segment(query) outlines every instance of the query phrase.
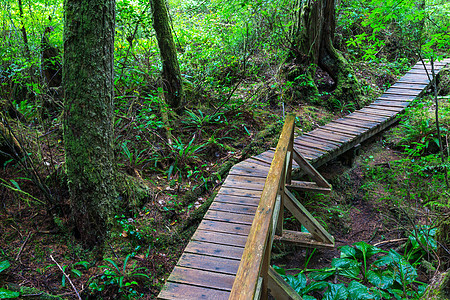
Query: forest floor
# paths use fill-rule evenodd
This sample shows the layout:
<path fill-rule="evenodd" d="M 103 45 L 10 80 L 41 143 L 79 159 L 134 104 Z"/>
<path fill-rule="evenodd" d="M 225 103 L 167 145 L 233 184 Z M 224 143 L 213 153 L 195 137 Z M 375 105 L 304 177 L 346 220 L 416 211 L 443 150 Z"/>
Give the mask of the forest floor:
<path fill-rule="evenodd" d="M 205 192 L 193 200 L 184 203 L 176 201 L 193 189 L 194 179 L 188 176 L 170 180 L 170 175 L 155 175 L 146 181 L 153 192 L 147 204 L 125 216 L 117 216 L 117 225 L 107 246 L 107 257 L 96 257 L 95 252 L 86 251 L 74 237 L 70 223 L 70 208 L 67 190 L 62 183 L 59 191 L 60 211 L 56 212 L 49 210 L 34 196 L 40 193 L 27 175 L 7 162 L 0 172 L 4 188 L 0 189 L 1 206 L 0 211 L 0 257 L 7 258 L 11 265 L 7 272 L 0 273 L 0 284 L 15 291 L 19 286 L 33 288 L 25 292 L 30 300 L 34 296 L 40 298 L 56 295 L 62 298 L 76 298 L 76 292 L 84 298 L 94 298 L 100 295 L 105 299 L 116 299 L 118 292 L 130 298 L 154 299 L 164 283 L 164 279 L 173 267 L 190 237 L 181 235 L 179 230 L 220 186 L 222 178 L 209 183 Z M 374 179 L 365 175 L 368 168 L 378 166 L 389 168 L 389 163 L 400 158 L 401 154 L 391 148 L 382 134 L 363 144 L 361 153 L 352 167 L 345 167 L 338 161 L 333 161 L 318 169 L 334 187 L 333 195 L 319 203 L 307 200 L 307 207 L 328 224 L 328 229 L 335 237 L 337 246 L 348 245 L 361 241 L 379 245 L 384 249 L 397 247 L 404 242 L 405 231 L 395 219 L 398 212 L 393 204 L 380 201 L 385 190 L 369 191 L 363 187 L 372 185 Z M 239 135 L 233 137 L 234 144 L 226 139 L 220 141 L 221 148 L 210 147 L 209 159 L 200 163 L 197 159 L 190 163 L 199 166 L 188 170 L 191 174 L 202 169 L 201 179 L 205 180 L 229 159 L 242 159 L 242 150 L 257 137 L 257 131 L 265 128 L 273 119 L 263 114 L 259 116 L 248 111 L 241 114 L 235 121 L 250 119 L 240 125 Z M 331 259 L 338 256 L 338 250 L 318 250 L 313 253 L 294 247 L 274 244 L 274 263 L 294 273 L 305 266 L 314 269 L 330 266 Z M 323 109 L 308 105 L 291 104 L 286 108 L 294 110 L 306 132 L 348 112 L 343 106 L 335 116 Z M 358 73 L 379 90 L 393 82 L 393 78 L 372 71 Z M 56 138 L 47 143 L 45 157 L 52 157 L 52 161 L 62 165 L 63 154 L 60 140 Z M 123 170 L 138 177 L 148 178 L 142 169 L 128 165 Z M 263 151 L 272 145 L 278 135 L 274 135 L 256 151 Z M 273 111 L 281 115 L 282 111 L 279 106 L 274 106 Z M 58 181 L 63 182 L 65 177 L 58 174 Z M 228 146 L 238 151 L 226 151 Z M 290 224 L 287 220 L 287 226 L 296 226 L 299 224 Z M 326 76 L 318 79 L 326 81 Z M 419 278 L 425 282 L 428 278 Z"/>

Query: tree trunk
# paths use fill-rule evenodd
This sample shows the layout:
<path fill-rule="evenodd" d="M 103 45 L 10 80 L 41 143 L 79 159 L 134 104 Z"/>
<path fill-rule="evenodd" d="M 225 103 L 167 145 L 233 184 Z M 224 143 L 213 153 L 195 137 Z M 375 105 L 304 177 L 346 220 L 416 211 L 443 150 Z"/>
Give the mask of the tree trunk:
<path fill-rule="evenodd" d="M 110 228 L 119 205 L 119 198 L 116 191 L 113 161 L 113 67 L 115 19 L 115 0 L 65 0 L 64 4 L 65 8 L 63 82 L 65 91 L 64 114 L 63 124 L 67 174 L 74 222 L 82 240 L 86 246 L 93 246 L 101 243 Z"/>
<path fill-rule="evenodd" d="M 24 43 L 24 48 L 27 59 L 30 59 L 31 57 L 29 48 L 28 44 L 28 40 L 27 33 L 24 23 L 23 9 L 22 0 L 18 0 L 19 9 L 19 13 L 21 22 L 21 30 Z"/>
<path fill-rule="evenodd" d="M 306 92 L 306 97 L 317 97 L 317 89 L 313 80 L 317 66 L 321 68 L 329 74 L 335 82 L 333 96 L 341 102 L 359 102 L 361 95 L 361 91 L 353 70 L 346 60 L 338 50 L 334 48 L 333 44 L 335 28 L 335 0 L 307 0 L 305 1 L 297 0 L 296 4 L 294 25 L 291 32 L 293 44 L 290 59 L 294 59 L 300 70 L 296 69 L 293 73 L 297 79 L 308 80 L 309 91 Z"/>
<path fill-rule="evenodd" d="M 153 18 L 153 26 L 156 34 L 162 62 L 162 71 L 163 89 L 165 93 L 165 99 L 170 108 L 174 109 L 176 111 L 181 111 L 183 107 L 184 96 L 180 69 L 177 57 L 177 53 L 169 21 L 168 11 L 164 0 L 150 0 Z"/>

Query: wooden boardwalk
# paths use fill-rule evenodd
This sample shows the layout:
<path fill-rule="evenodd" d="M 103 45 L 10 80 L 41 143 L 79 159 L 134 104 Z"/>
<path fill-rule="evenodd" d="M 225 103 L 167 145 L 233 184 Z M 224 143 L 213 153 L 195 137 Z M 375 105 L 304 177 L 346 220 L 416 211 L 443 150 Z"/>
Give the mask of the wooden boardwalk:
<path fill-rule="evenodd" d="M 188 244 L 158 297 L 160 299 L 228 299 L 232 288 L 254 217 L 274 154 L 273 149 L 238 163 L 232 168 L 201 223 Z M 319 166 L 341 155 L 396 122 L 396 115 L 404 111 L 411 101 L 422 94 L 430 82 L 423 65 L 419 62 L 387 91 L 370 105 L 296 138 L 293 147 L 299 152 L 315 167 Z M 436 74 L 446 63 L 450 63 L 450 59 L 435 64 Z M 426 65 L 430 75 L 431 71 L 430 65 Z"/>

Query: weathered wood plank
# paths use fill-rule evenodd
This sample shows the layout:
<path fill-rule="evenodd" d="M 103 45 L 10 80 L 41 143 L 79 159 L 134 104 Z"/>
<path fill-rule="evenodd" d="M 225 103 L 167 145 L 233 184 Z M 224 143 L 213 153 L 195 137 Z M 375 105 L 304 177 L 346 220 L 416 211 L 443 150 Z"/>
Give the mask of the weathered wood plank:
<path fill-rule="evenodd" d="M 348 126 L 361 127 L 359 128 L 371 129 L 375 127 L 380 123 L 378 122 L 367 121 L 365 120 L 353 119 L 345 117 L 334 121 L 333 123 L 336 123 Z"/>
<path fill-rule="evenodd" d="M 408 101 L 397 101 L 381 100 L 377 100 L 372 103 L 372 104 L 385 106 L 400 107 L 406 107 L 410 105 L 412 103 Z"/>
<path fill-rule="evenodd" d="M 170 300 L 181 300 L 179 299 L 188 300 L 208 299 L 224 300 L 229 299 L 229 292 L 219 290 L 200 287 L 184 284 L 171 282 L 167 282 L 163 288 L 163 289 L 158 297 L 159 299 Z"/>
<path fill-rule="evenodd" d="M 237 224 L 225 222 L 207 220 L 203 220 L 199 225 L 198 229 L 202 230 L 206 230 L 233 234 L 244 235 L 248 235 L 251 226 L 243 224 Z"/>
<path fill-rule="evenodd" d="M 261 191 L 247 190 L 238 188 L 226 187 L 222 186 L 219 191 L 218 194 L 221 195 L 236 196 L 243 197 L 248 197 L 257 198 L 259 199 L 261 195 Z"/>
<path fill-rule="evenodd" d="M 320 187 L 317 183 L 313 182 L 303 181 L 292 181 L 291 185 L 286 185 L 288 188 L 299 191 L 311 191 L 323 193 L 327 193 L 326 194 L 331 192 L 331 188 L 329 187 Z"/>
<path fill-rule="evenodd" d="M 186 247 L 184 251 L 186 253 L 191 253 L 200 255 L 204 255 L 223 258 L 239 260 L 241 258 L 244 248 L 218 244 L 199 241 L 193 241 L 191 240 Z"/>
<path fill-rule="evenodd" d="M 253 201 L 256 206 L 255 205 L 246 205 L 230 203 L 222 202 L 215 200 L 214 200 L 212 204 L 210 206 L 209 210 L 218 211 L 222 211 L 237 214 L 255 215 L 254 214 L 256 210 L 256 207 L 258 205 L 257 201 Z M 254 198 L 249 198 L 252 199 Z"/>
<path fill-rule="evenodd" d="M 318 241 L 314 239 L 313 235 L 309 233 L 286 230 L 283 230 L 283 232 L 282 236 L 275 236 L 275 240 L 288 243 L 293 243 L 306 248 L 323 248 L 327 249 L 334 248 L 334 244 L 332 243 L 325 243 Z"/>
<path fill-rule="evenodd" d="M 319 137 L 314 136 L 309 134 L 304 134 L 304 135 L 299 137 L 294 140 L 295 143 L 300 142 L 300 143 L 306 140 L 307 141 L 313 141 L 316 143 L 321 143 L 325 145 L 329 145 L 333 147 L 339 147 L 344 143 L 340 142 L 332 141 L 325 140 Z"/>
<path fill-rule="evenodd" d="M 250 197 L 246 196 L 232 195 L 234 194 L 228 195 L 230 194 L 218 194 L 215 198 L 213 203 L 218 202 L 220 202 L 232 204 L 237 204 L 245 206 L 258 206 L 258 205 L 260 198 L 260 194 L 259 197 L 255 195 Z"/>
<path fill-rule="evenodd" d="M 195 254 L 189 253 L 183 253 L 178 261 L 177 266 L 199 269 L 208 271 L 217 272 L 225 274 L 235 275 L 238 269 L 239 265 L 239 260 L 229 259 L 222 258 Z"/>
<path fill-rule="evenodd" d="M 367 108 L 375 109 L 377 110 L 381 110 L 392 111 L 398 113 L 404 110 L 406 108 L 404 107 L 393 106 L 385 105 L 380 104 L 382 105 L 370 104 L 372 105 L 367 106 Z"/>
<path fill-rule="evenodd" d="M 220 244 L 238 247 L 244 247 L 246 242 L 246 236 L 231 234 L 221 232 L 217 232 L 201 230 L 196 230 L 196 231 L 190 240 L 199 241 Z"/>
<path fill-rule="evenodd" d="M 251 225 L 253 218 L 254 215 L 244 214 L 231 213 L 231 212 L 212 210 L 210 209 L 205 213 L 204 220 L 208 220 L 226 222 L 232 224 L 240 224 Z"/>
<path fill-rule="evenodd" d="M 215 289 L 227 291 L 231 291 L 232 285 L 236 276 L 231 275 L 213 272 L 195 269 L 182 267 L 176 267 L 167 280 L 171 282 L 180 283 L 203 287 L 210 289 Z"/>

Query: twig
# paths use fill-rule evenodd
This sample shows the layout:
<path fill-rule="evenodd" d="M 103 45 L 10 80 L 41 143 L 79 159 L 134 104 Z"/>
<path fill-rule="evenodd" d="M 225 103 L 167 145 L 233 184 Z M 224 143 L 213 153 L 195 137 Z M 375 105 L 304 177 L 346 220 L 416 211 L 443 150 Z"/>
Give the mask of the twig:
<path fill-rule="evenodd" d="M 409 239 L 407 238 L 402 238 L 398 239 L 395 239 L 384 241 L 379 242 L 374 244 L 373 246 L 377 247 L 384 244 L 399 242 L 407 241 Z"/>
<path fill-rule="evenodd" d="M 17 255 L 16 256 L 15 261 L 17 261 L 19 259 L 20 255 L 29 239 L 32 234 L 32 232 L 30 231 L 27 236 L 20 249 Z"/>
<path fill-rule="evenodd" d="M 59 264 L 53 257 L 51 254 L 50 257 L 54 263 L 55 263 L 66 278 L 69 282 L 76 294 L 79 300 L 83 300 L 82 299 L 79 294 L 76 288 L 73 283 L 70 279 L 68 275 L 65 273 L 63 269 Z"/>

